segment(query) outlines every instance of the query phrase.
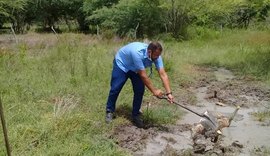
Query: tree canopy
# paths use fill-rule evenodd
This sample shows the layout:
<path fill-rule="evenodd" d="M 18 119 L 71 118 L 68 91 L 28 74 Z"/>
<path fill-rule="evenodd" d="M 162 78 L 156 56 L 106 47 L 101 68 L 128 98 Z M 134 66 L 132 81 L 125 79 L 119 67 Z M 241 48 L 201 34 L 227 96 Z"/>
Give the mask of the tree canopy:
<path fill-rule="evenodd" d="M 110 33 L 122 37 L 126 36 L 133 37 L 151 37 L 161 33 L 171 34 L 174 38 L 185 39 L 187 35 L 187 28 L 190 26 L 200 26 L 214 28 L 226 27 L 231 28 L 248 28 L 252 22 L 269 23 L 269 18 L 270 0 L 0 0 L 0 27 L 7 23 L 11 24 L 16 32 L 22 33 L 27 31 L 31 26 L 37 26 L 44 30 L 54 27 L 61 31 L 60 25 L 66 25 L 69 32 L 74 26 L 77 31 L 92 33 Z"/>

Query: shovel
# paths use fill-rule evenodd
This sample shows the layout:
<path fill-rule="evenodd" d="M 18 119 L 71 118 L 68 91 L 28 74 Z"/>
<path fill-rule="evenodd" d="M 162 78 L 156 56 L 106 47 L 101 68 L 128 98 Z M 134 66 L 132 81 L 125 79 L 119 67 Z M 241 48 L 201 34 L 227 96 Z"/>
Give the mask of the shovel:
<path fill-rule="evenodd" d="M 210 121 L 211 125 L 211 127 L 213 127 L 217 128 L 217 124 L 216 124 L 217 122 L 215 118 L 210 112 L 206 111 L 205 112 L 201 114 L 201 113 L 196 112 L 193 110 L 185 106 L 174 101 L 173 102 L 174 104 L 179 106 L 199 116 L 209 121 Z M 157 97 L 160 99 L 166 99 L 167 101 L 167 97 L 165 96 L 161 96 L 163 97 Z"/>

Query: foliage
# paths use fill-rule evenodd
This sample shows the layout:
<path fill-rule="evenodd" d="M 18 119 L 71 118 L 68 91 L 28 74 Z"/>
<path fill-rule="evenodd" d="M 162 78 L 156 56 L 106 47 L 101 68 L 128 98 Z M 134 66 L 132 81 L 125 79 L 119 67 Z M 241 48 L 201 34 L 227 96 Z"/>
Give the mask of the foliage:
<path fill-rule="evenodd" d="M 22 32 L 22 26 L 24 23 L 23 18 L 24 20 L 24 16 L 21 15 L 21 13 L 25 12 L 25 7 L 28 2 L 28 0 L 1 0 L 0 3 L 0 26 L 1 26 L 6 22 L 12 23 L 12 25 L 17 32 Z"/>
<path fill-rule="evenodd" d="M 139 37 L 143 37 L 143 35 L 151 37 L 157 33 L 162 29 L 163 24 L 161 16 L 162 16 L 162 10 L 158 7 L 159 3 L 155 0 L 150 2 L 145 0 L 122 0 L 116 5 L 111 8 L 104 7 L 101 9 L 95 11 L 93 15 L 88 18 L 95 21 L 99 20 L 103 29 L 111 29 L 115 31 L 119 36 L 130 36 L 134 38 Z"/>
<path fill-rule="evenodd" d="M 113 5 L 118 3 L 118 0 L 85 0 L 83 4 L 83 5 L 82 9 L 88 19 L 89 20 L 85 20 L 85 22 L 89 23 L 90 28 L 92 33 L 98 33 L 99 30 L 96 30 L 96 26 L 101 24 L 101 20 L 103 19 L 92 19 L 88 17 L 91 16 L 94 14 L 94 11 L 98 10 L 104 7 L 107 8 L 111 8 Z"/>
<path fill-rule="evenodd" d="M 269 23 L 269 18 L 270 1 L 268 0 L 214 0 L 71 0 L 0 0 L 0 28 L 7 23 L 11 23 L 16 32 L 23 33 L 30 29 L 31 27 L 36 26 L 43 31 L 49 30 L 51 32 L 51 26 L 60 31 L 64 31 L 63 27 L 67 27 L 67 31 L 77 30 L 94 34 L 102 34 L 109 37 L 116 35 L 123 37 L 137 38 L 161 36 L 164 34 L 169 34 L 177 40 L 185 40 L 189 39 L 188 29 L 191 26 L 207 27 L 212 29 L 235 28 L 249 28 L 251 24 L 256 25 L 260 24 L 262 28 Z"/>
<path fill-rule="evenodd" d="M 64 33 L 59 35 L 58 39 L 52 34 L 31 34 L 21 35 L 21 41 L 18 45 L 7 44 L 0 49 L 0 89 L 13 155 L 130 155 L 125 151 L 119 148 L 116 141 L 110 137 L 115 127 L 125 124 L 131 124 L 126 117 L 118 116 L 110 126 L 104 122 L 106 100 L 108 93 L 112 61 L 116 50 L 127 41 L 102 40 L 90 35 Z M 169 74 L 175 97 L 186 97 L 191 92 L 185 89 L 181 90 L 183 82 L 189 83 L 197 72 L 192 68 L 195 64 L 228 67 L 244 75 L 249 74 L 270 82 L 270 77 L 264 74 L 270 70 L 268 61 L 270 40 L 269 31 L 231 30 L 224 30 L 221 34 L 205 40 L 203 35 L 198 39 L 182 42 L 170 41 L 164 43 L 164 61 L 173 63 L 169 65 L 170 70 Z M 176 121 L 181 114 L 177 111 L 175 106 L 152 97 L 151 93 L 146 90 L 145 101 L 152 103 L 151 107 L 144 111 L 146 120 L 152 124 L 164 124 Z M 117 110 L 125 104 L 131 111 L 132 95 L 132 88 L 129 80 L 119 97 L 117 104 Z M 76 107 L 66 107 L 58 116 L 55 107 L 62 103 L 74 105 Z M 158 88 L 162 88 L 162 83 L 154 70 L 152 81 Z M 5 151 L 4 142 L 0 140 L 0 152 L 3 156 Z M 197 73 L 197 77 L 202 77 L 201 73 Z M 190 102 L 196 100 L 191 97 Z M 145 109 L 146 103 L 142 103 Z M 268 118 L 269 113 L 264 115 Z"/>
<path fill-rule="evenodd" d="M 166 30 L 166 32 L 171 32 L 173 37 L 177 39 L 187 39 L 187 27 L 189 24 L 190 23 L 189 14 L 193 5 L 195 1 L 179 0 L 181 1 L 169 0 L 164 0 L 161 7 L 166 11 L 163 12 L 167 15 L 165 16 L 164 15 Z"/>

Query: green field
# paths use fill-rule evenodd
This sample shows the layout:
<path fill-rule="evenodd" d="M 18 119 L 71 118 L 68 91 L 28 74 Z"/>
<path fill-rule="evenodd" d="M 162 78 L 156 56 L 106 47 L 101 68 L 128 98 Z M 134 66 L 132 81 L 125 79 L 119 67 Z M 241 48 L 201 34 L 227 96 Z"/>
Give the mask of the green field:
<path fill-rule="evenodd" d="M 1 35 L 0 64 L 0 87 L 1 97 L 4 108 L 9 137 L 13 155 L 107 155 L 129 155 L 129 153 L 118 147 L 114 140 L 109 137 L 114 128 L 119 125 L 130 121 L 123 117 L 119 117 L 109 126 L 104 121 L 106 100 L 109 90 L 110 77 L 113 58 L 118 48 L 132 40 L 125 39 L 113 39 L 109 40 L 94 36 L 79 34 L 59 34 L 58 37 L 52 34 L 39 34 L 32 33 L 18 36 L 18 44 L 17 45 L 11 35 Z M 163 56 L 166 68 L 170 77 L 173 92 L 184 92 L 180 85 L 191 83 L 199 76 L 191 69 L 197 66 L 207 66 L 224 67 L 229 69 L 238 75 L 251 77 L 270 86 L 270 31 L 236 30 L 226 30 L 222 32 L 211 32 L 212 35 L 205 35 L 188 41 L 178 42 L 159 39 L 164 47 Z M 182 115 L 174 111 L 174 106 L 167 105 L 166 101 L 159 101 L 154 109 L 149 110 L 149 117 L 152 122 L 163 124 L 172 123 Z M 128 83 L 123 89 L 117 102 L 117 109 L 131 109 L 132 97 L 132 89 Z M 0 139 L 0 155 L 5 155 L 4 139 Z M 161 83 L 155 71 L 153 79 L 155 85 L 161 87 Z M 150 101 L 154 99 L 148 90 L 145 95 L 145 101 Z M 4 138 L 1 130 L 0 138 Z"/>

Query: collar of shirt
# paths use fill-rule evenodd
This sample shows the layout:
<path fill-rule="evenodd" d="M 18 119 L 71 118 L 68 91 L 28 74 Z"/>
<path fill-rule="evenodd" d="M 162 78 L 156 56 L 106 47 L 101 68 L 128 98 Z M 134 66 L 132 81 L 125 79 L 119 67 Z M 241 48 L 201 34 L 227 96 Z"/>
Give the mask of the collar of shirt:
<path fill-rule="evenodd" d="M 152 62 L 152 60 L 149 56 L 148 53 L 147 48 L 143 50 L 144 52 L 144 56 L 145 60 L 146 58 L 150 61 Z"/>

